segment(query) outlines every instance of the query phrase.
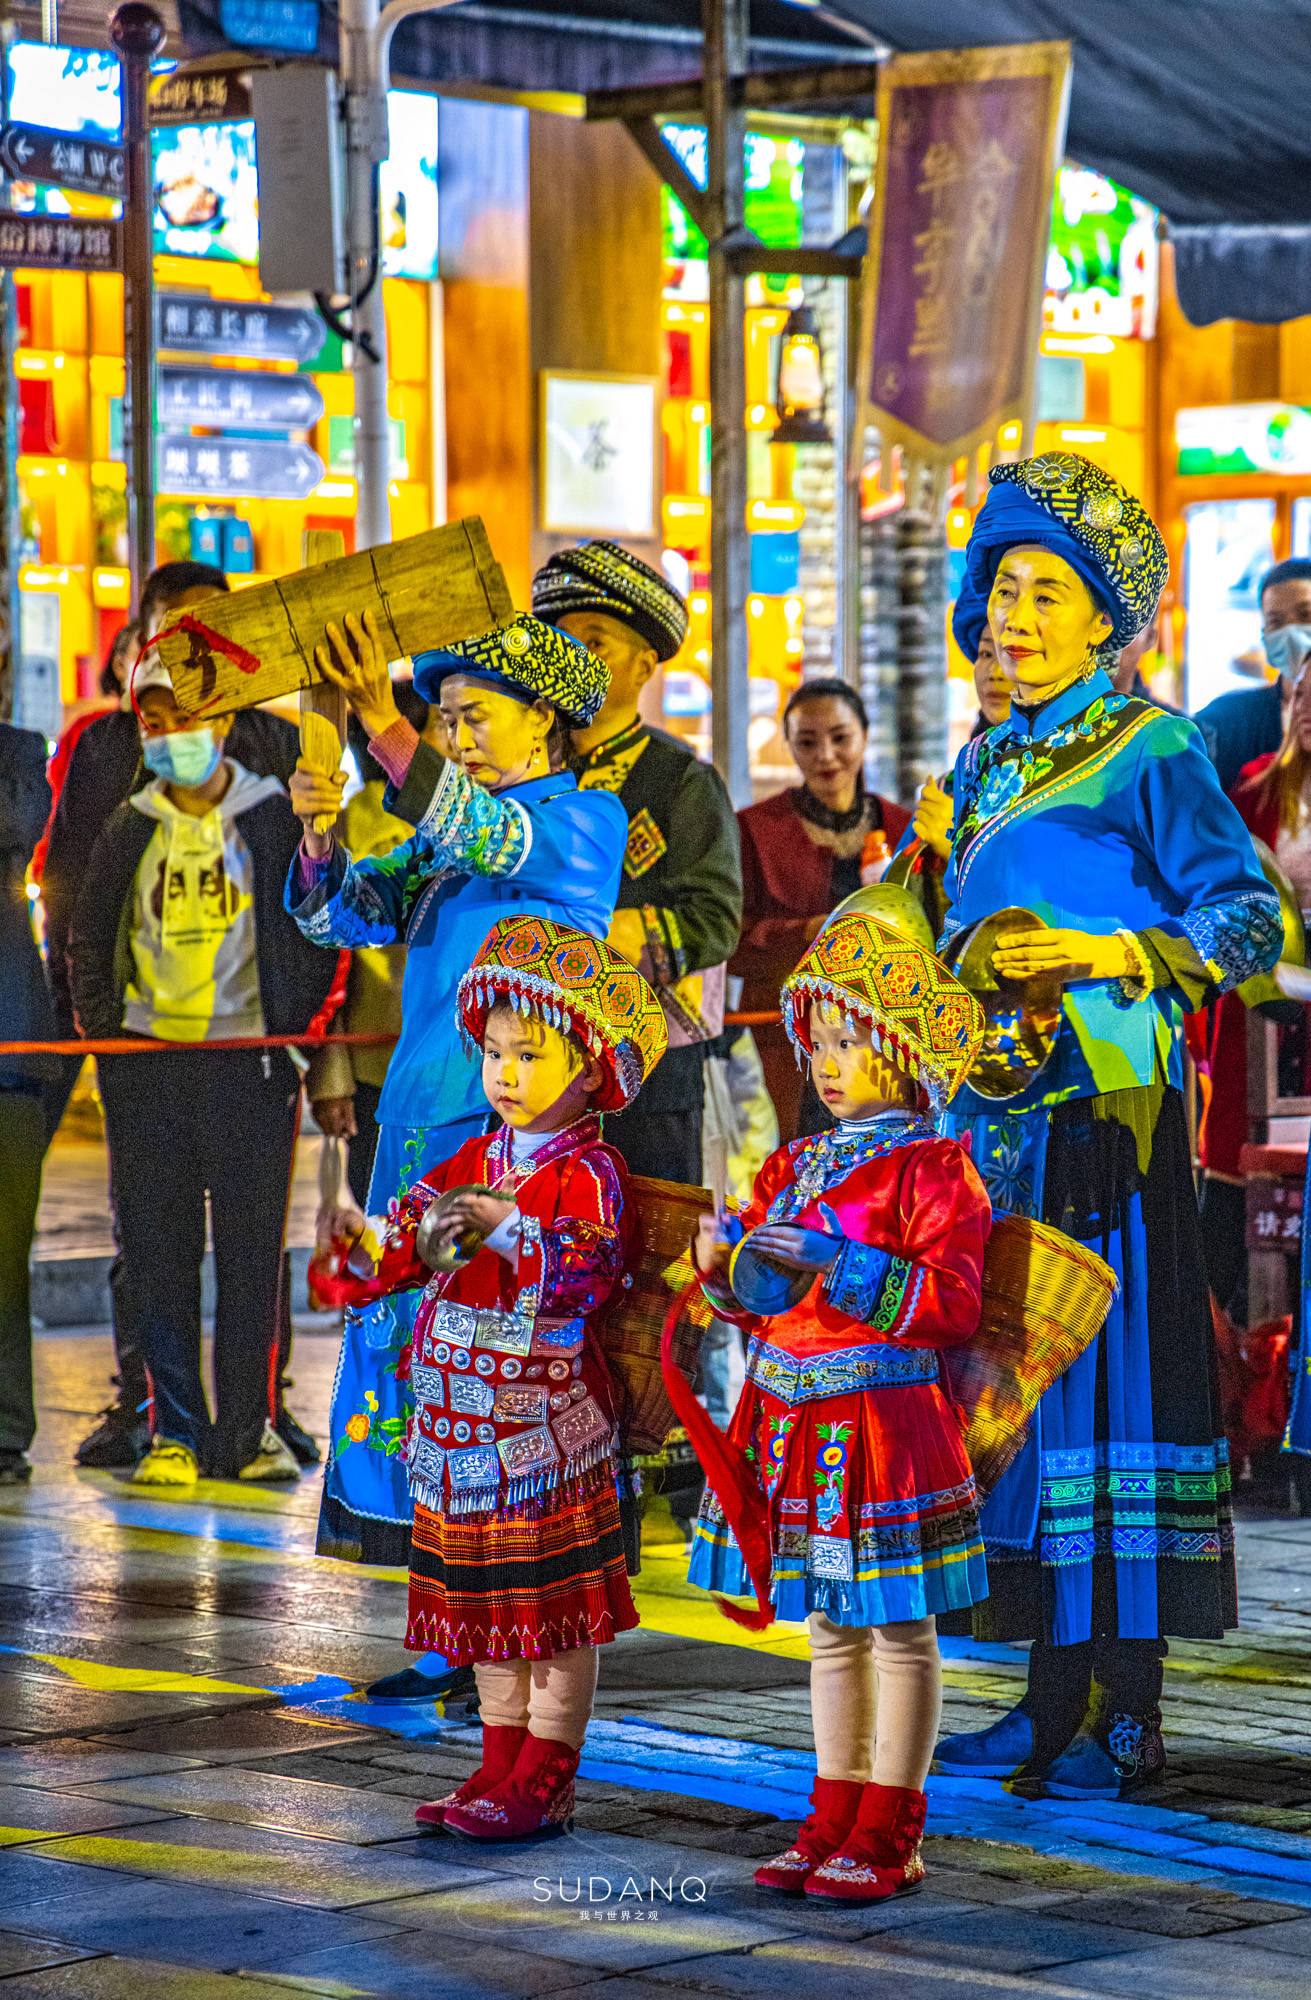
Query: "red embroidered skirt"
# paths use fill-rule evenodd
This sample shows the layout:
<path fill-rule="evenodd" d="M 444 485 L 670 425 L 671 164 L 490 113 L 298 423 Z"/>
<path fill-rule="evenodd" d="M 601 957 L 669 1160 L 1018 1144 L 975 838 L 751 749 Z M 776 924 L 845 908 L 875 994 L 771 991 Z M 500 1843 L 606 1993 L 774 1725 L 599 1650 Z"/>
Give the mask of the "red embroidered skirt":
<path fill-rule="evenodd" d="M 408 1650 L 440 1652 L 454 1665 L 519 1658 L 532 1660 L 584 1646 L 603 1645 L 639 1623 L 627 1578 L 613 1470 L 607 1460 L 531 1502 L 515 1507 L 452 1516 L 415 1503 L 406 1643 Z"/>

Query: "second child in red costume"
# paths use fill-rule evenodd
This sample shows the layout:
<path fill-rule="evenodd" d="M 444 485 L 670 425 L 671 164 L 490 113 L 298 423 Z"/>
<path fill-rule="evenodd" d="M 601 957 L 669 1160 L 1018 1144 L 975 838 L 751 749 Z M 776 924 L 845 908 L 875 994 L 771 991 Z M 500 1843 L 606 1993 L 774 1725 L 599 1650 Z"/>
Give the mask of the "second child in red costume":
<path fill-rule="evenodd" d="M 483 1764 L 453 1795 L 418 1809 L 416 1819 L 478 1839 L 509 1839 L 565 1826 L 573 1807 L 574 1780 L 596 1689 L 598 1648 L 639 1623 L 627 1578 L 618 1504 L 615 1408 L 594 1320 L 624 1278 L 632 1221 L 624 1162 L 602 1139 L 600 1112 L 630 1103 L 665 1048 L 664 1014 L 643 976 L 602 941 L 533 915 L 498 922 L 458 987 L 461 1029 L 482 1051 L 483 1091 L 504 1124 L 493 1135 L 471 1139 L 413 1186 L 392 1218 L 383 1281 L 412 1284 L 423 1274 L 417 1252 L 474 1251 L 456 1270 L 433 1274 L 416 1315 L 411 1376 L 417 1410 L 407 1449 L 414 1512 L 407 1647 L 475 1667 L 483 1725 Z"/>
<path fill-rule="evenodd" d="M 912 1889 L 923 1877 L 924 1783 L 937 1736 L 942 1684 L 934 1614 L 975 1604 L 988 1594 L 976 1491 L 957 1413 L 940 1388 L 938 1349 L 967 1340 L 977 1329 L 991 1204 L 964 1146 L 939 1137 L 920 1104 L 949 1098 L 978 1047 L 983 1019 L 977 1004 L 923 947 L 870 916 L 835 917 L 783 987 L 783 1021 L 837 1127 L 780 1149 L 763 1167 L 743 1216 L 702 1223 L 695 1257 L 714 1310 L 750 1332 L 747 1384 L 726 1438 L 731 1453 L 698 1520 L 689 1579 L 707 1588 L 758 1597 L 757 1624 L 770 1616 L 809 1621 L 817 1776 L 811 1812 L 790 1849 L 756 1871 L 757 1884 L 790 1893 L 869 1903 Z"/>

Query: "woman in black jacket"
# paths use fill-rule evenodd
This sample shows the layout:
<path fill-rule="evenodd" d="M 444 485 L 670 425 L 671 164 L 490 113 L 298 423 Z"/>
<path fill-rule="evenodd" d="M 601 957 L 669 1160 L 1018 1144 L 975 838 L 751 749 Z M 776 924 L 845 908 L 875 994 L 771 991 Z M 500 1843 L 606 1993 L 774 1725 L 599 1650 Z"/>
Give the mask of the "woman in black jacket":
<path fill-rule="evenodd" d="M 103 1057 L 99 1063 L 121 1263 L 119 1289 L 154 1388 L 154 1440 L 133 1478 L 143 1485 L 188 1486 L 203 1472 L 250 1481 L 293 1478 L 297 1465 L 277 1433 L 277 1341 L 284 1228 L 300 1103 L 299 1078 L 285 1049 L 205 1049 L 204 1042 L 304 1033 L 325 1010 L 337 971 L 336 959 L 306 941 L 283 908 L 282 888 L 302 831 L 278 780 L 255 776 L 226 753 L 227 721 L 187 718 L 176 707 L 162 668 L 138 677 L 144 761 L 155 778 L 111 814 L 93 850 L 74 913 L 69 953 L 73 1003 L 80 1032 L 96 1039 L 136 1034 L 177 1043 L 175 1051 Z M 217 1276 L 214 1367 L 217 1407 L 211 1428 L 201 1377 L 200 1271 L 208 1194 Z"/>

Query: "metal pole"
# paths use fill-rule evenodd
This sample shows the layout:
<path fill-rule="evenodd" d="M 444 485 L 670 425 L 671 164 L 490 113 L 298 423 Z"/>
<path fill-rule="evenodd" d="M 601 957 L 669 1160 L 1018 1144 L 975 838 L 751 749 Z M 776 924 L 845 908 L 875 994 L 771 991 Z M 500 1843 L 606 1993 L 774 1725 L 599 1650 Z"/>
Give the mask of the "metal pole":
<path fill-rule="evenodd" d="M 340 19 L 342 73 L 346 100 L 346 172 L 347 280 L 352 303 L 352 375 L 354 391 L 354 451 L 357 486 L 356 546 L 375 547 L 390 540 L 388 394 L 386 331 L 382 289 L 378 170 L 388 151 L 386 62 L 380 62 L 378 0 L 342 0 Z"/>
<path fill-rule="evenodd" d="M 150 63 L 165 41 L 165 27 L 158 13 L 143 0 L 125 0 L 110 20 L 110 39 L 121 61 L 126 178 L 122 234 L 124 256 L 126 381 L 124 436 L 128 467 L 127 498 L 133 605 L 139 606 L 141 590 L 155 562 L 155 465 L 154 461 L 155 347 L 153 284 L 153 180 L 147 100 Z"/>
<path fill-rule="evenodd" d="M 712 745 L 714 759 L 735 806 L 750 804 L 747 608 L 750 566 L 747 526 L 747 459 L 745 417 L 745 280 L 731 271 L 727 253 L 744 228 L 744 112 L 731 102 L 730 79 L 747 71 L 748 0 L 702 0 L 704 108 L 708 143 L 708 163 L 711 438 Z"/>

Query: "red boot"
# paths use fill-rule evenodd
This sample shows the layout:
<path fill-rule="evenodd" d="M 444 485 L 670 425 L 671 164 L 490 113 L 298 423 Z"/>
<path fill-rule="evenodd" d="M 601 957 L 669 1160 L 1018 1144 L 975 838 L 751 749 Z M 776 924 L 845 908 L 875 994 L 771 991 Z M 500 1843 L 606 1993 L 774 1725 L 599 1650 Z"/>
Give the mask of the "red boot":
<path fill-rule="evenodd" d="M 838 1850 L 829 1855 L 805 1880 L 805 1895 L 859 1903 L 877 1902 L 913 1891 L 921 1885 L 926 1873 L 920 1849 L 926 1814 L 926 1799 L 922 1791 L 870 1783 L 864 1787 L 855 1826 Z"/>
<path fill-rule="evenodd" d="M 484 1796 L 510 1774 L 527 1735 L 527 1726 L 501 1726 L 484 1724 L 482 1734 L 482 1760 L 478 1768 L 454 1791 L 437 1801 L 422 1804 L 416 1809 L 415 1819 L 422 1826 L 441 1827 L 449 1810 Z"/>
<path fill-rule="evenodd" d="M 791 1848 L 756 1869 L 753 1879 L 758 1886 L 800 1896 L 813 1869 L 841 1847 L 854 1827 L 865 1787 L 857 1781 L 828 1780 L 817 1776 L 811 1798 L 812 1810 L 799 1829 Z"/>
<path fill-rule="evenodd" d="M 555 1831 L 569 1831 L 575 1802 L 574 1780 L 582 1753 L 565 1743 L 527 1735 L 512 1771 L 491 1790 L 465 1804 L 447 1810 L 444 1822 L 447 1829 L 480 1840 L 512 1840 Z"/>

